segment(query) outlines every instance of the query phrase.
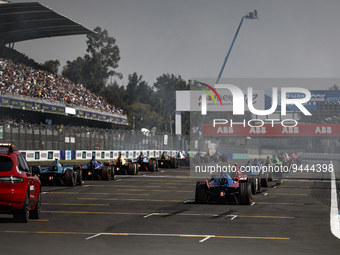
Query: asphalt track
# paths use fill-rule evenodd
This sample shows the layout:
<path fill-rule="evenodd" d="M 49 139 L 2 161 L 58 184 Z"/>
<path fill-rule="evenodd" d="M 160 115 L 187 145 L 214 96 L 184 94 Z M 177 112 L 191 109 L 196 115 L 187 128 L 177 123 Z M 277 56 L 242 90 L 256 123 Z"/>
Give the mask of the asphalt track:
<path fill-rule="evenodd" d="M 269 187 L 252 197 L 254 202 L 251 206 L 211 204 L 194 204 L 196 179 L 189 178 L 189 168 L 181 167 L 177 169 L 163 169 L 154 173 L 142 173 L 138 176 L 117 176 L 116 181 L 85 181 L 83 186 L 69 187 L 55 186 L 43 187 L 41 220 L 31 220 L 26 224 L 13 222 L 12 215 L 0 215 L 0 254 L 22 254 L 150 254 L 213 254 L 217 253 L 230 254 L 336 254 L 340 252 L 340 241 L 333 233 L 337 234 L 339 227 L 339 209 L 334 207 L 334 196 L 340 197 L 340 163 L 334 162 L 335 173 L 332 187 L 332 173 L 305 172 L 286 173 L 282 181 L 271 182 Z M 311 165 L 321 162 L 303 162 Z"/>

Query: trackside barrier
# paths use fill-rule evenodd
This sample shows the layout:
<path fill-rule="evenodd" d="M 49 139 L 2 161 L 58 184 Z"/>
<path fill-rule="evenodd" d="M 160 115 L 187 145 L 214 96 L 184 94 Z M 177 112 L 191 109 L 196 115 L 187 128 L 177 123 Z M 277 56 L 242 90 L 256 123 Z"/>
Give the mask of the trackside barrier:
<path fill-rule="evenodd" d="M 314 159 L 319 160 L 317 159 L 332 160 L 340 160 L 340 154 L 321 153 L 320 153 L 297 153 L 298 155 L 302 157 L 302 159 Z"/>
<path fill-rule="evenodd" d="M 132 159 L 137 158 L 140 154 L 141 150 L 103 150 L 99 151 L 95 150 L 79 150 L 75 151 L 71 150 L 60 151 L 44 150 L 42 151 L 29 150 L 25 151 L 21 151 L 26 158 L 26 160 L 30 162 L 39 161 L 52 161 L 56 158 L 63 160 L 90 160 L 94 155 L 97 160 L 115 160 L 120 152 L 125 158 Z M 228 159 L 233 160 L 240 159 L 259 158 L 261 157 L 255 157 L 255 155 L 251 155 L 244 153 L 227 153 Z M 156 158 L 160 157 L 163 151 L 159 150 L 146 150 L 142 153 L 147 157 L 154 157 Z M 167 155 L 176 157 L 178 150 L 166 150 Z M 198 152 L 192 152 L 192 155 L 196 154 Z M 340 154 L 336 154 L 340 160 Z M 334 157 L 330 159 L 337 159 Z M 333 155 L 331 154 L 324 154 L 327 155 Z M 315 156 L 310 158 L 316 158 Z M 312 152 L 308 154 L 313 154 Z M 302 156 L 304 158 L 308 158 L 303 156 Z"/>
<path fill-rule="evenodd" d="M 79 150 L 75 151 L 71 150 L 53 151 L 46 150 L 40 151 L 28 150 L 26 151 L 20 151 L 25 157 L 27 161 L 31 162 L 38 161 L 52 161 L 56 158 L 63 160 L 90 160 L 94 155 L 97 160 L 115 160 L 118 156 L 121 152 L 123 156 L 128 159 L 132 159 L 137 158 L 140 154 L 140 150 L 106 150 L 99 151 L 95 150 Z M 161 155 L 163 151 L 155 150 L 148 150 L 143 152 L 143 154 L 148 157 L 153 157 L 157 158 Z M 177 150 L 166 150 L 167 155 L 176 156 L 178 152 Z"/>

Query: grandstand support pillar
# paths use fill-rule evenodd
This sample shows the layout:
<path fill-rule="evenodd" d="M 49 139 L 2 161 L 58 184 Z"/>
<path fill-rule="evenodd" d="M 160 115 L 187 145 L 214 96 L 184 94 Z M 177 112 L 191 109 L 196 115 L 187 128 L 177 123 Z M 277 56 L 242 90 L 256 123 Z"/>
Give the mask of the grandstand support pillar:
<path fill-rule="evenodd" d="M 181 111 L 176 111 L 175 116 L 175 131 L 176 135 L 180 135 L 182 134 L 182 130 L 181 115 Z"/>
<path fill-rule="evenodd" d="M 27 126 L 25 123 L 24 128 L 24 138 L 25 136 L 24 143 L 24 149 L 27 150 Z"/>

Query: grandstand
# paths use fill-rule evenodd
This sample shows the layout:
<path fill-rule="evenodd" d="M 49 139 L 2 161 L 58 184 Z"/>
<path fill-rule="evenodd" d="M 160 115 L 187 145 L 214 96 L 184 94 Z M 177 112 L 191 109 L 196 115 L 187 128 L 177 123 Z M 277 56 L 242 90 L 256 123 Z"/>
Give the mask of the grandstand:
<path fill-rule="evenodd" d="M 13 49 L 15 42 L 47 37 L 95 33 L 93 31 L 38 3 L 9 3 L 1 1 L 0 6 L 0 95 L 0 119 L 9 118 L 17 122 L 85 126 L 93 127 L 112 128 L 118 126 L 127 125 L 127 117 L 123 110 L 109 104 L 102 98 L 90 92 L 81 84 L 76 84 L 58 75 L 54 74 L 39 64 Z"/>
<path fill-rule="evenodd" d="M 35 150 L 39 154 L 41 150 L 54 150 L 58 151 L 101 150 L 171 150 L 175 148 L 188 148 L 188 139 L 184 138 L 180 140 L 176 135 L 162 133 L 150 135 L 128 129 L 127 117 L 124 110 L 109 104 L 102 98 L 90 92 L 81 84 L 76 84 L 69 80 L 55 74 L 26 56 L 14 50 L 15 42 L 47 37 L 95 33 L 93 31 L 38 3 L 9 3 L 0 1 L 0 141 L 15 144 L 19 150 Z"/>

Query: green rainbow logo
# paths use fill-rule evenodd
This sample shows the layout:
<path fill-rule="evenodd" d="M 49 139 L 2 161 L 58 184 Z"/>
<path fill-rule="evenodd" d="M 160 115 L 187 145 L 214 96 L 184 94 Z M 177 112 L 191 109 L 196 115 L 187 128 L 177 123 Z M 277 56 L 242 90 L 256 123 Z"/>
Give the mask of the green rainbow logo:
<path fill-rule="evenodd" d="M 207 87 L 208 88 L 212 91 L 214 92 L 214 93 L 217 97 L 218 98 L 221 105 L 222 107 L 222 104 L 223 106 L 222 101 L 219 95 L 215 89 L 209 85 L 201 82 L 197 82 L 200 84 Z M 216 106 L 217 104 L 217 103 L 214 96 L 213 95 L 210 91 L 204 88 L 199 88 L 202 90 L 206 92 L 213 100 L 215 104 Z"/>

